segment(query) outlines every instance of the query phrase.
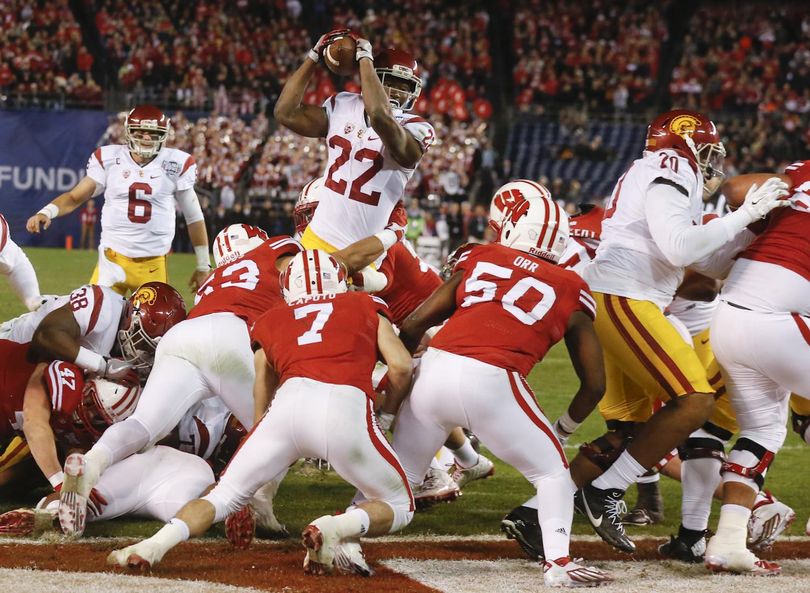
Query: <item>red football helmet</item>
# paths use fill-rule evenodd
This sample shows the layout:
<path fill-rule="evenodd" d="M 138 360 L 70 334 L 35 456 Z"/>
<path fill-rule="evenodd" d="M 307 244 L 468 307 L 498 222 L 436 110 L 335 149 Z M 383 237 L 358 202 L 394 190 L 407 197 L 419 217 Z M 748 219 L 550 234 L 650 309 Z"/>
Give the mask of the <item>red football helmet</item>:
<path fill-rule="evenodd" d="M 159 152 L 168 137 L 170 129 L 170 119 L 159 109 L 152 105 L 138 105 L 127 114 L 125 122 L 125 136 L 130 152 L 144 158 L 151 158 Z"/>
<path fill-rule="evenodd" d="M 374 68 L 388 94 L 389 100 L 395 107 L 408 111 L 413 108 L 421 92 L 422 84 L 417 63 L 414 57 L 406 51 L 394 48 L 387 48 L 374 57 Z M 389 85 L 394 80 L 405 81 L 408 85 L 409 90 Z"/>
<path fill-rule="evenodd" d="M 302 235 L 312 219 L 317 208 L 319 199 L 319 192 L 324 183 L 325 178 L 321 177 L 311 181 L 304 186 L 295 205 L 294 212 L 294 221 L 296 233 Z"/>
<path fill-rule="evenodd" d="M 666 148 L 671 148 L 680 152 L 687 158 L 698 166 L 706 183 L 715 177 L 723 178 L 722 167 L 726 152 L 714 123 L 704 114 L 692 110 L 676 109 L 662 114 L 655 118 L 648 127 L 646 139 L 646 150 L 655 151 Z"/>
<path fill-rule="evenodd" d="M 160 339 L 173 326 L 186 318 L 186 309 L 184 301 L 180 294 L 168 284 L 161 282 L 149 282 L 140 286 L 130 298 L 131 310 L 128 328 L 118 330 L 118 343 L 123 359 L 132 364 L 135 369 L 145 369 L 153 363 L 155 350 Z"/>

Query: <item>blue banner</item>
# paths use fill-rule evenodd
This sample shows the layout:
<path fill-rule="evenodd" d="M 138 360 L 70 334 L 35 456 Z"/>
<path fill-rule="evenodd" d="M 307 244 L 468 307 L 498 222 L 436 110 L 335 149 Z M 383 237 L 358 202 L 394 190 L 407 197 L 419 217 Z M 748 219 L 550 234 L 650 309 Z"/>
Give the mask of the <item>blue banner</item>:
<path fill-rule="evenodd" d="M 0 211 L 9 222 L 12 239 L 21 246 L 64 246 L 66 235 L 73 235 L 74 246 L 78 244 L 80 230 L 79 217 L 80 208 L 69 215 L 56 219 L 48 230 L 38 235 L 32 235 L 25 230 L 25 221 L 51 200 L 74 187 L 85 174 L 87 160 L 100 141 L 108 124 L 108 114 L 98 111 L 69 111 L 57 112 L 23 111 L 0 111 Z M 101 210 L 100 195 L 96 205 Z"/>

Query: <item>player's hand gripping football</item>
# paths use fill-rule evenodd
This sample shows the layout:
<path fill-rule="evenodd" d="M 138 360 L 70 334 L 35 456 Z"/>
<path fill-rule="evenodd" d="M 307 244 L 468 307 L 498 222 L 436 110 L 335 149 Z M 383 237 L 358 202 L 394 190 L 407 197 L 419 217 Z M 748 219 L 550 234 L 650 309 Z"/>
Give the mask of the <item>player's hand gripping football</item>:
<path fill-rule="evenodd" d="M 313 48 L 309 51 L 307 55 L 313 62 L 318 63 L 320 60 L 326 48 L 337 38 L 345 36 L 350 32 L 349 29 L 342 28 L 340 29 L 335 29 L 321 36 Z"/>
<path fill-rule="evenodd" d="M 752 222 L 762 219 L 772 210 L 776 208 L 788 206 L 791 203 L 787 200 L 781 199 L 788 195 L 788 185 L 778 177 L 771 177 L 759 187 L 755 183 L 751 186 L 746 194 L 743 204 L 739 209 L 747 214 L 750 218 Z"/>

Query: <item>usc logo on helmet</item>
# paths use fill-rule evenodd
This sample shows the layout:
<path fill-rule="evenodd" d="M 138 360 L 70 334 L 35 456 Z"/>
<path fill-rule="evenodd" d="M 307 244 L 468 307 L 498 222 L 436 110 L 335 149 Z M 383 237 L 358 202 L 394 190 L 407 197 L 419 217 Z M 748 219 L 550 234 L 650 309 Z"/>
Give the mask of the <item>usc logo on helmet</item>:
<path fill-rule="evenodd" d="M 134 294 L 133 303 L 138 307 L 142 304 L 154 305 L 156 301 L 157 297 L 157 292 L 154 288 L 150 287 L 141 287 L 135 295 Z"/>
<path fill-rule="evenodd" d="M 675 134 L 682 137 L 693 134 L 702 122 L 692 115 L 679 115 L 670 121 L 670 131 Z"/>

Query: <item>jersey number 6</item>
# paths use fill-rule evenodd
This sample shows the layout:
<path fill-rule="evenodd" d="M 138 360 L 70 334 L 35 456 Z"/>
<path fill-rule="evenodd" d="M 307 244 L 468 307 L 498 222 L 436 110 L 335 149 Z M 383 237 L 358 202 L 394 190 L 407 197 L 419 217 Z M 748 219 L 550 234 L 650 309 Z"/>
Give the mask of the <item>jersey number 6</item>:
<path fill-rule="evenodd" d="M 142 191 L 144 196 L 152 195 L 152 187 L 146 183 L 140 182 L 136 182 L 130 185 L 128 194 L 129 198 L 128 203 L 128 218 L 131 222 L 142 224 L 147 222 L 151 219 L 152 207 L 152 203 L 148 200 L 138 197 L 138 191 Z"/>

